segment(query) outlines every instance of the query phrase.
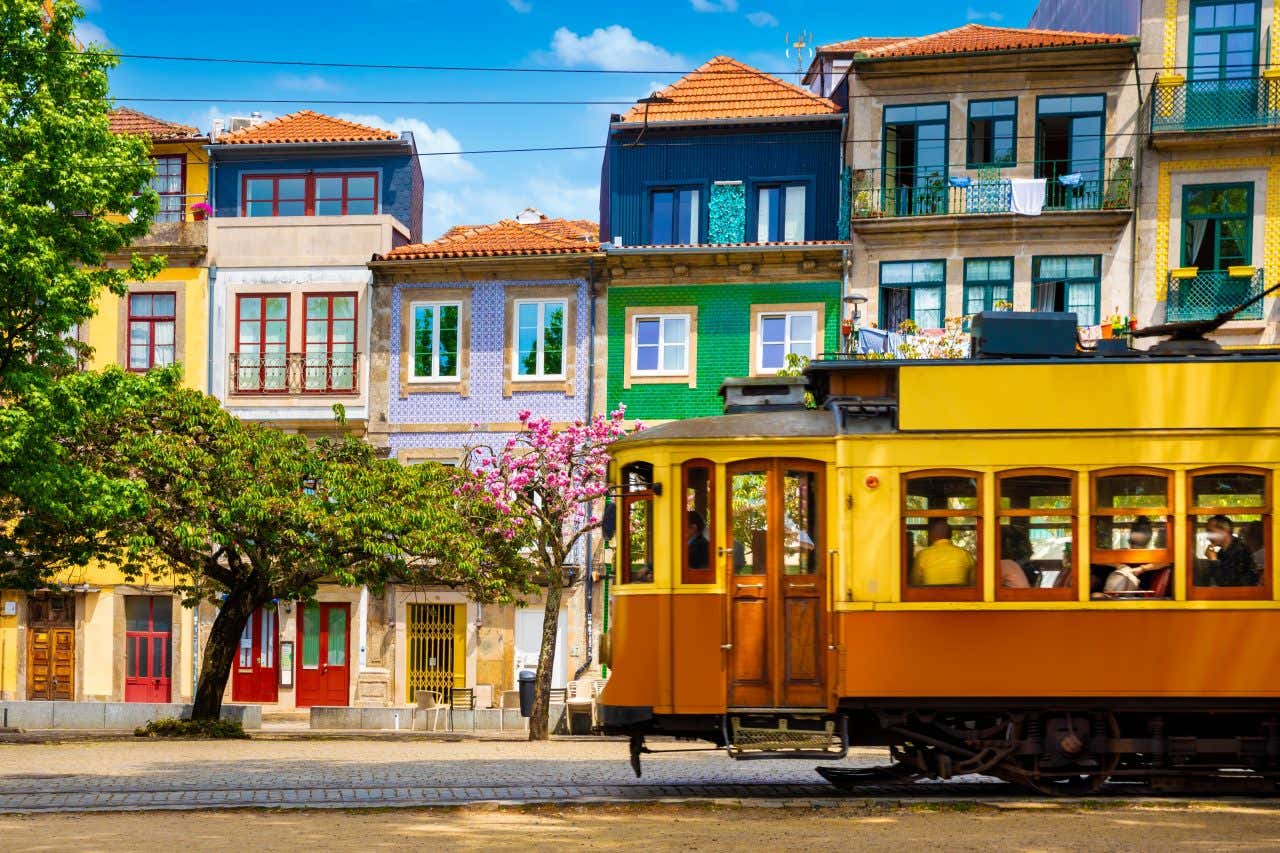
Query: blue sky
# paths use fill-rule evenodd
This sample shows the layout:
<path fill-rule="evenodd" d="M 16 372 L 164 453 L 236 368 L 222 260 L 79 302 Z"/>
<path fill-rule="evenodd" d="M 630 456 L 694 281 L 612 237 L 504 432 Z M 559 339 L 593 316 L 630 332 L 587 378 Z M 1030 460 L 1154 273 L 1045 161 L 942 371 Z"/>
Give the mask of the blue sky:
<path fill-rule="evenodd" d="M 454 152 L 498 148 L 602 144 L 610 112 L 622 112 L 626 105 L 466 106 L 320 103 L 325 100 L 534 99 L 613 100 L 627 103 L 675 79 L 668 71 L 693 68 L 712 56 L 725 53 L 770 72 L 794 69 L 795 60 L 785 58 L 785 34 L 811 30 L 819 44 L 865 35 L 916 35 L 972 22 L 1024 27 L 1036 5 L 1035 0 L 918 0 L 906 7 L 884 2 L 841 3 L 798 0 L 659 0 L 589 3 L 562 0 L 254 0 L 222 0 L 216 3 L 160 3 L 155 0 L 80 0 L 88 12 L 79 32 L 84 41 L 104 41 L 123 53 L 364 63 L 642 70 L 638 75 L 466 73 L 182 63 L 126 59 L 113 75 L 112 90 L 121 104 L 208 130 L 213 118 L 259 111 L 273 116 L 308 107 L 397 130 L 413 130 L 421 151 Z M 427 185 L 424 236 L 430 240 L 455 223 L 492 222 L 533 205 L 554 216 L 597 218 L 600 150 L 574 152 L 436 156 L 423 159 Z M 189 98 L 197 102 L 133 100 L 129 98 Z M 292 98 L 299 103 L 267 103 Z"/>

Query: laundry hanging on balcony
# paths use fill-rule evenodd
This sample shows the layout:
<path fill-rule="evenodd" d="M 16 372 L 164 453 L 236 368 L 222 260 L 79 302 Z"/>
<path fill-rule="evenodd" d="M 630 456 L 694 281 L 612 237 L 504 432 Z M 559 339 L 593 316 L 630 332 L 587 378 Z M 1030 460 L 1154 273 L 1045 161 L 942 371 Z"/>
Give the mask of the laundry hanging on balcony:
<path fill-rule="evenodd" d="M 1065 187 L 1072 188 L 1076 188 L 1081 186 L 1083 182 L 1083 173 L 1062 174 L 1058 179 L 1060 184 Z"/>
<path fill-rule="evenodd" d="M 1044 208 L 1046 199 L 1046 178 L 1024 179 L 1016 178 L 1011 180 L 1011 211 L 1016 214 L 1031 216 L 1039 216 Z"/>

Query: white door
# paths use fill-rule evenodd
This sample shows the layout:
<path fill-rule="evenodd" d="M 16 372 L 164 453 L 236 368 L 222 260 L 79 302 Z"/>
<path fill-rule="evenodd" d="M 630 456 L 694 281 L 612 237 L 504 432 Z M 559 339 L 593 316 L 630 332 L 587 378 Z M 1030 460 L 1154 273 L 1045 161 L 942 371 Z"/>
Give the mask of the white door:
<path fill-rule="evenodd" d="M 521 608 L 517 610 L 515 624 L 515 652 L 514 659 L 516 680 L 520 671 L 526 669 L 536 672 L 541 641 L 544 611 L 540 606 L 535 608 Z M 565 622 L 565 612 L 561 610 L 558 617 L 555 652 L 555 660 L 552 677 L 552 687 L 563 688 L 567 683 L 566 673 L 567 667 L 564 648 Z"/>

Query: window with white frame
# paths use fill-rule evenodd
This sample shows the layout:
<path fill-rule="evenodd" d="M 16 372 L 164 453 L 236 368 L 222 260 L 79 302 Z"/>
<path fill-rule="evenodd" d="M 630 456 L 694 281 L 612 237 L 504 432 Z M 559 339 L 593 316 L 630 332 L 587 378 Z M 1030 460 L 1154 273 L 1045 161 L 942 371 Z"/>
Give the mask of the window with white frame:
<path fill-rule="evenodd" d="M 567 317 L 567 300 L 517 300 L 515 304 L 516 338 L 515 379 L 559 379 L 565 376 L 565 333 Z"/>
<path fill-rule="evenodd" d="M 759 187 L 757 201 L 757 241 L 762 243 L 771 242 L 803 242 L 805 238 L 806 186 L 802 184 L 777 184 Z"/>
<path fill-rule="evenodd" d="M 459 330 L 461 306 L 458 302 L 440 303 L 413 303 L 411 315 L 413 326 L 412 343 L 411 378 L 418 381 L 456 381 L 459 376 Z"/>
<path fill-rule="evenodd" d="M 635 316 L 633 320 L 632 339 L 632 375 L 663 376 L 679 376 L 689 372 L 689 344 L 690 318 L 686 315 L 667 315 Z"/>
<path fill-rule="evenodd" d="M 762 312 L 758 317 L 759 355 L 758 371 L 764 373 L 772 373 L 786 366 L 787 356 L 793 354 L 812 360 L 817 349 L 818 317 L 815 311 Z"/>

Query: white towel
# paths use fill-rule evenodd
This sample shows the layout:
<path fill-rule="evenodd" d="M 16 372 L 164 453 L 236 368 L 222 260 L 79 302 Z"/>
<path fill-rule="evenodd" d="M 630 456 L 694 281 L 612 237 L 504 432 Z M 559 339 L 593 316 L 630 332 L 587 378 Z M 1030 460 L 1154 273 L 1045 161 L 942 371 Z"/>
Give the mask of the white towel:
<path fill-rule="evenodd" d="M 1045 204 L 1046 196 L 1046 179 L 1042 178 L 1034 179 L 1022 179 L 1016 178 L 1011 180 L 1012 191 L 1011 206 L 1011 211 L 1016 214 L 1031 216 L 1039 216 Z"/>

